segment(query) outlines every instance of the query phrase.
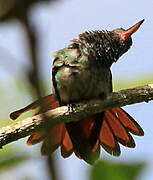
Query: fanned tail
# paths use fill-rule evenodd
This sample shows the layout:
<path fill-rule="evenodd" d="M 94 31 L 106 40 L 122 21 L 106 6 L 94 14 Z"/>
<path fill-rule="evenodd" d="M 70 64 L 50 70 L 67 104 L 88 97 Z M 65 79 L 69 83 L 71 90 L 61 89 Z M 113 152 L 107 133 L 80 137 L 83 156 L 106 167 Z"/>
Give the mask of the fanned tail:
<path fill-rule="evenodd" d="M 60 146 L 61 146 L 61 155 L 65 158 L 69 156 L 73 153 L 73 146 L 70 138 L 68 132 L 67 132 L 64 124 L 57 124 L 59 125 L 52 126 L 42 131 L 39 131 L 34 133 L 29 137 L 27 141 L 27 145 L 33 145 L 43 141 L 41 152 L 44 156 L 53 152 Z M 13 112 L 10 114 L 10 118 L 14 120 L 24 113 L 33 109 L 39 108 L 41 104 L 42 106 L 46 108 L 42 109 L 42 108 L 34 115 L 42 113 L 55 108 L 59 107 L 59 103 L 55 94 L 51 94 L 51 95 L 46 96 L 41 99 L 36 101 L 29 105 L 23 108 Z"/>
<path fill-rule="evenodd" d="M 74 122 L 66 123 L 66 128 L 67 130 L 73 145 L 73 150 L 77 156 L 81 159 L 85 160 L 87 163 L 92 164 L 99 158 L 100 154 L 100 149 L 98 137 L 101 126 L 102 120 L 102 113 L 83 119 L 82 120 L 78 122 Z"/>
<path fill-rule="evenodd" d="M 114 108 L 104 112 L 104 117 L 99 136 L 100 143 L 105 150 L 110 154 L 115 156 L 119 156 L 120 154 L 120 150 L 119 143 L 127 147 L 133 148 L 135 147 L 135 143 L 134 140 L 130 134 L 131 133 L 138 136 L 143 136 L 144 134 L 143 130 L 142 129 L 138 123 L 126 112 L 123 109 L 119 108 Z"/>
<path fill-rule="evenodd" d="M 126 112 L 123 109 L 119 108 L 114 108 L 98 114 L 85 118 L 78 122 L 74 122 L 66 124 L 66 127 L 71 138 L 74 148 L 75 153 L 76 151 L 76 155 L 83 159 L 87 162 L 91 164 L 97 159 L 99 158 L 100 153 L 99 149 L 99 145 L 100 145 L 110 154 L 115 156 L 119 156 L 121 152 L 119 143 L 126 147 L 133 148 L 135 147 L 135 143 L 130 133 L 131 133 L 138 136 L 143 136 L 144 134 L 143 130 L 137 122 Z"/>
<path fill-rule="evenodd" d="M 85 118 L 77 122 L 72 122 L 64 124 L 60 124 L 53 126 L 49 127 L 45 130 L 33 133 L 28 139 L 27 142 L 28 145 L 32 145 L 37 143 L 43 140 L 43 144 L 41 150 L 42 154 L 49 154 L 53 152 L 61 145 L 61 154 L 64 158 L 68 157 L 74 152 L 78 158 L 85 160 L 87 163 L 92 164 L 99 158 L 100 154 L 100 145 L 110 154 L 115 156 L 119 156 L 121 152 L 120 153 L 120 148 L 119 143 L 127 147 L 134 148 L 135 144 L 134 140 L 131 135 L 131 133 L 138 136 L 143 136 L 144 132 L 138 123 L 126 112 L 120 108 L 114 108 L 104 112 Z M 55 94 L 50 95 L 45 97 L 21 109 L 10 114 L 11 119 L 15 119 L 23 113 L 29 110 L 34 109 L 40 106 L 40 103 L 43 104 L 43 110 L 42 108 L 35 114 L 39 114 L 55 108 L 59 107 L 59 103 Z"/>

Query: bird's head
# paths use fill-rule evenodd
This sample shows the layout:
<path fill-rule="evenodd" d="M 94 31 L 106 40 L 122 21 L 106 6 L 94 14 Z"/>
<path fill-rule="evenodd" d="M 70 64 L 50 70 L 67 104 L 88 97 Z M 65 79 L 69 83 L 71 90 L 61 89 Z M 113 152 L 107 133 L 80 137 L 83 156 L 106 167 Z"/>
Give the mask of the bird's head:
<path fill-rule="evenodd" d="M 132 34 L 136 32 L 144 21 L 144 19 L 140 21 L 134 25 L 127 29 L 126 30 L 122 28 L 120 28 L 110 31 L 112 32 L 112 36 L 113 36 L 115 37 L 111 39 L 115 39 L 113 40 L 118 41 L 118 49 L 120 53 L 119 52 L 119 57 L 123 54 L 128 51 L 128 50 L 132 44 L 132 37 L 130 36 L 134 35 Z"/>
<path fill-rule="evenodd" d="M 132 44 L 132 37 L 131 39 L 132 34 L 136 32 L 139 28 L 143 22 L 145 20 L 141 20 L 141 21 L 137 23 L 131 27 L 126 30 L 122 29 L 123 28 L 113 30 L 111 31 L 96 31 L 98 30 L 92 31 L 88 31 L 84 33 L 80 34 L 78 39 L 72 40 L 73 44 L 74 47 L 74 45 L 76 46 L 77 44 L 77 48 L 80 49 L 81 52 L 87 56 L 89 55 L 93 61 L 96 60 L 100 63 L 102 63 L 108 66 L 111 66 L 113 62 L 116 62 L 122 54 L 126 53 Z"/>

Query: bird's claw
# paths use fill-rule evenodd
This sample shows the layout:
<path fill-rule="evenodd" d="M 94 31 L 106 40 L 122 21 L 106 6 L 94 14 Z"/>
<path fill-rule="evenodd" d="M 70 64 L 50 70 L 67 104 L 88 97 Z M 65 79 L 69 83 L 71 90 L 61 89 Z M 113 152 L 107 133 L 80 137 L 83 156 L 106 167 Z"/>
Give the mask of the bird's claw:
<path fill-rule="evenodd" d="M 68 104 L 68 112 L 75 112 L 76 104 Z"/>

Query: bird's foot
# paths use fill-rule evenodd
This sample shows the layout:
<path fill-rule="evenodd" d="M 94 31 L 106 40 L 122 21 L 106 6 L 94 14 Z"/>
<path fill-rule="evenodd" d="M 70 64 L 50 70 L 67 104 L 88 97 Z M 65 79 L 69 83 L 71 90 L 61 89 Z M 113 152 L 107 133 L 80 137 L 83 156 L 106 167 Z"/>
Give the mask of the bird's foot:
<path fill-rule="evenodd" d="M 75 112 L 75 108 L 77 107 L 76 104 L 75 104 L 71 103 L 73 104 L 68 104 L 68 112 Z"/>

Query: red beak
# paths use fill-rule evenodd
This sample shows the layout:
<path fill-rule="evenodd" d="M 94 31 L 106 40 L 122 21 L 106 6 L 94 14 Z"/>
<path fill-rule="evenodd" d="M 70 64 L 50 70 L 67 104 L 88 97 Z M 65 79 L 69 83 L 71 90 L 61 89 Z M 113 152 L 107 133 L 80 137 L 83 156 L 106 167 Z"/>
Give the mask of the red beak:
<path fill-rule="evenodd" d="M 125 40 L 129 38 L 132 34 L 136 32 L 144 21 L 144 19 L 140 21 L 131 27 L 126 30 L 120 34 L 121 38 Z"/>

